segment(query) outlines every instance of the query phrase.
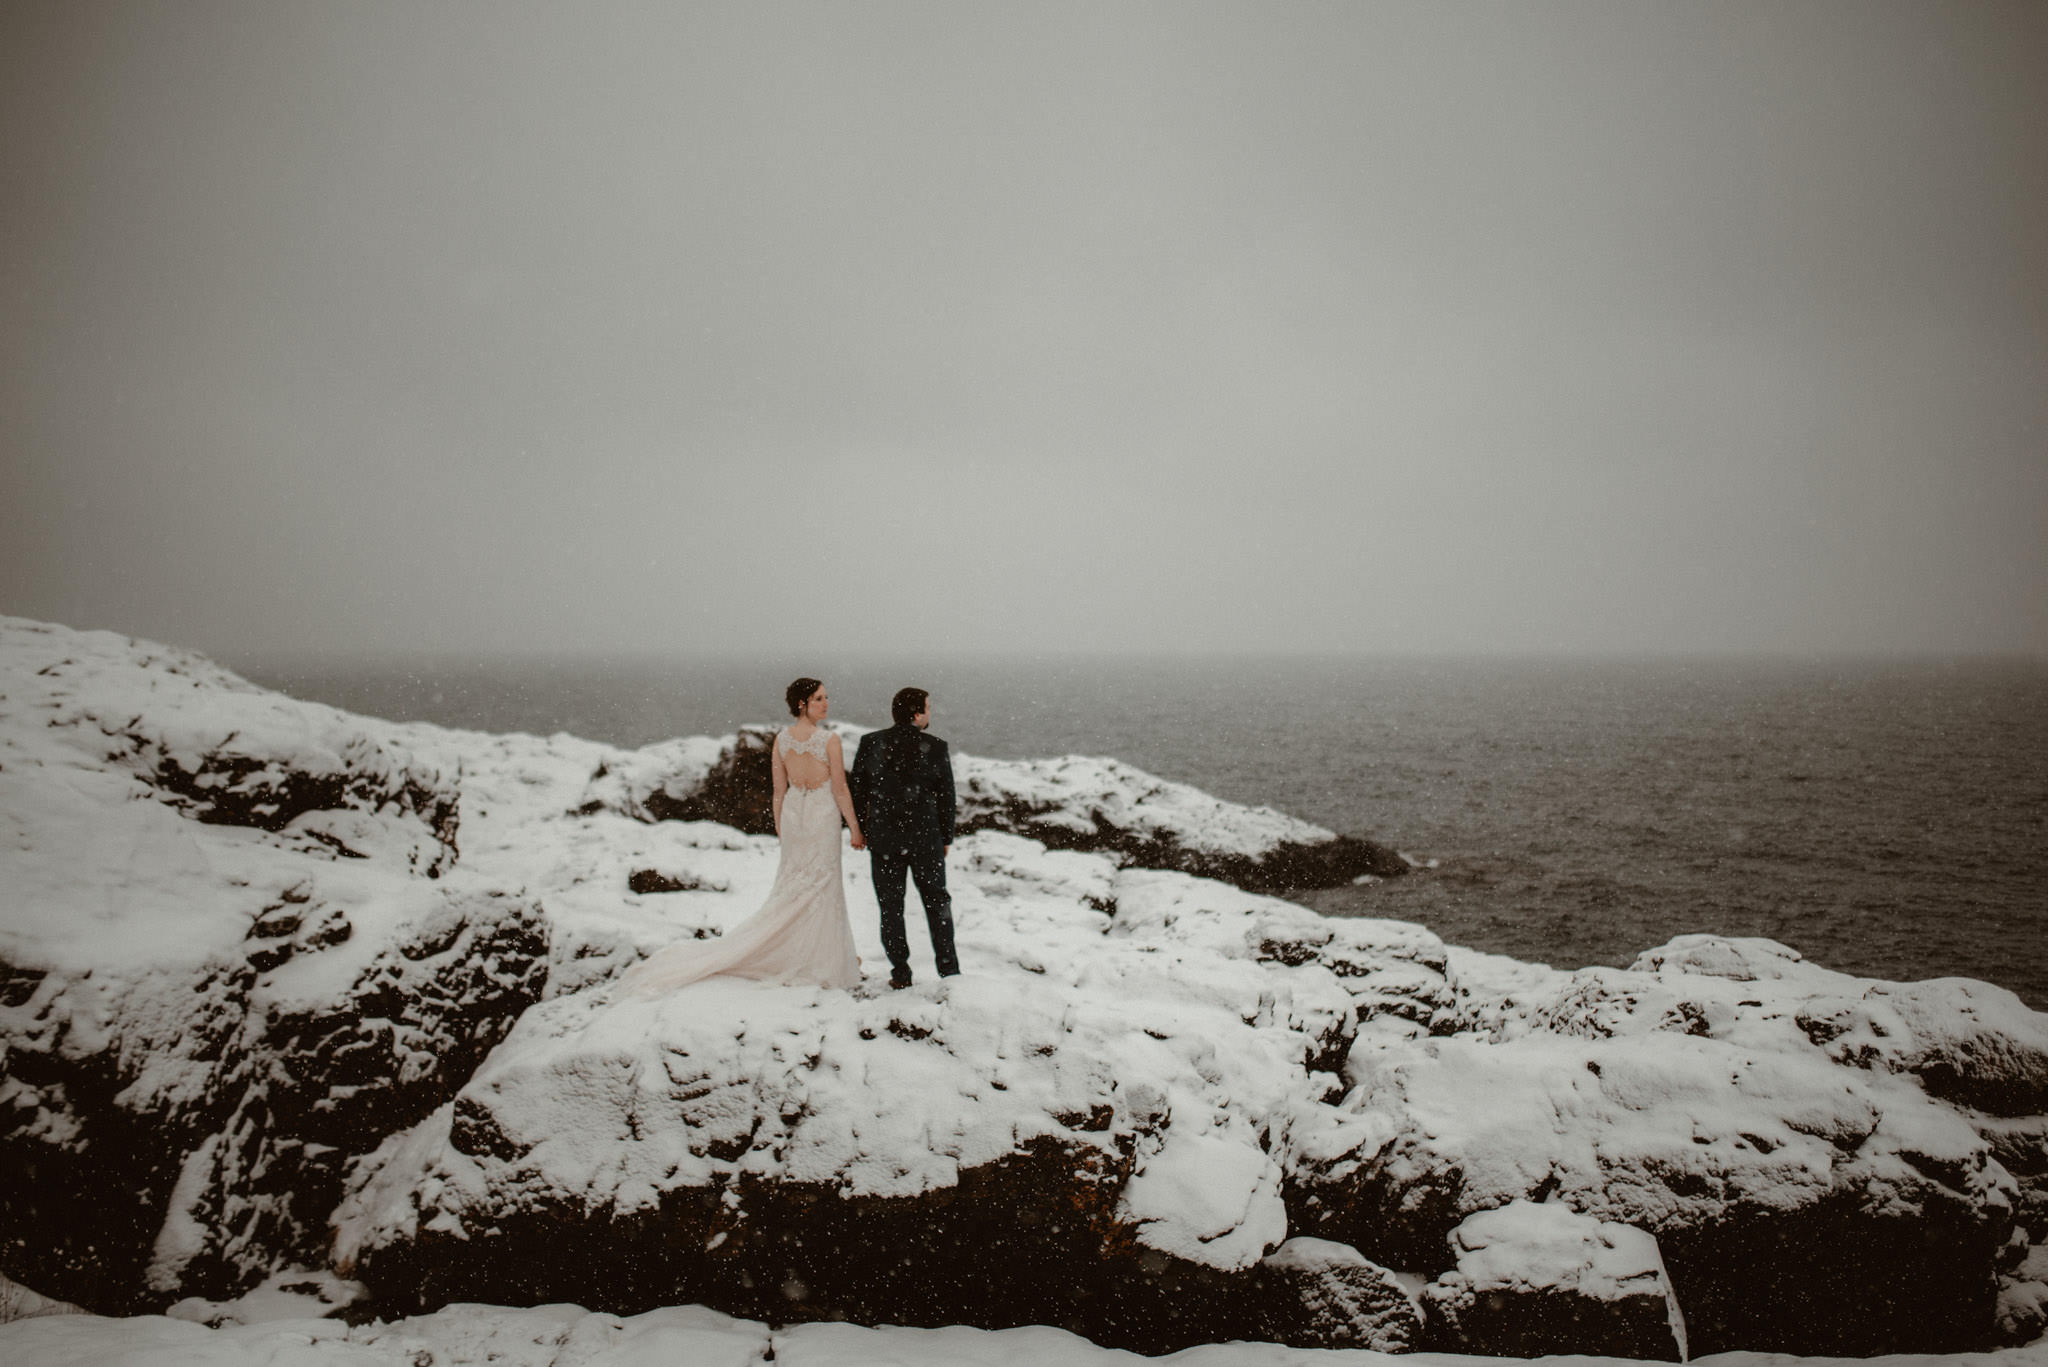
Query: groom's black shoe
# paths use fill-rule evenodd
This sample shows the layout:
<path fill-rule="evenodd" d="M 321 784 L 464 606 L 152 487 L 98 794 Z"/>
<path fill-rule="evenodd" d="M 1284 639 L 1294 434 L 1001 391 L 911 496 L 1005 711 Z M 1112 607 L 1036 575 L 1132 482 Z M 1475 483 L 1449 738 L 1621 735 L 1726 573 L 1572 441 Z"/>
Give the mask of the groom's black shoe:
<path fill-rule="evenodd" d="M 893 989 L 902 989 L 910 987 L 913 982 L 911 975 L 906 972 L 901 974 L 892 973 L 889 986 Z"/>

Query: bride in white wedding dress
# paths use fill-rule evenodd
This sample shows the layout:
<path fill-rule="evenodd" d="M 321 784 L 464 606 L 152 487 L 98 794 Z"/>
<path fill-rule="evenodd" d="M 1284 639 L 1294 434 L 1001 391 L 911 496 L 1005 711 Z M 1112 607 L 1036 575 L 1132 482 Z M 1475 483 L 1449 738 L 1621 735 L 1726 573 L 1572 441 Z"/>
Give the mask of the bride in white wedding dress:
<path fill-rule="evenodd" d="M 717 975 L 850 989 L 860 977 L 847 911 L 841 867 L 841 823 L 850 828 L 853 849 L 865 848 L 847 784 L 840 738 L 820 726 L 829 709 L 829 697 L 819 680 L 805 678 L 791 683 L 785 697 L 795 722 L 778 734 L 772 749 L 773 808 L 781 849 L 777 876 L 765 904 L 751 916 L 713 941 L 686 940 L 664 948 L 629 970 L 620 980 L 620 996 L 656 996 Z"/>

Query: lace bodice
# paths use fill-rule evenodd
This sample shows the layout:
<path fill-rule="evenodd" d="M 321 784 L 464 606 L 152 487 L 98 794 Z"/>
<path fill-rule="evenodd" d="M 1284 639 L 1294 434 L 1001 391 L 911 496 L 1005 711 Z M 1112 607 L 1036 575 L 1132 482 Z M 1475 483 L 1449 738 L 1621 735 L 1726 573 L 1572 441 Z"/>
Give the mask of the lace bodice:
<path fill-rule="evenodd" d="M 793 754 L 805 755 L 823 764 L 827 758 L 827 747 L 831 734 L 819 726 L 807 740 L 799 741 L 794 738 L 790 729 L 786 728 L 778 735 L 777 743 L 786 757 Z"/>

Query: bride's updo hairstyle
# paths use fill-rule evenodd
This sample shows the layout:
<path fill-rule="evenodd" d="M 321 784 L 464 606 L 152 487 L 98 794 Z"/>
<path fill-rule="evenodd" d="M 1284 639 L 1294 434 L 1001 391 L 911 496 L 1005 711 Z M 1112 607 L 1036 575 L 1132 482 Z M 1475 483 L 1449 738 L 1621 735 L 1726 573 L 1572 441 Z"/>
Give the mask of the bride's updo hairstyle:
<path fill-rule="evenodd" d="M 785 693 L 788 710 L 793 717 L 799 715 L 804 705 L 822 686 L 822 681 L 811 678 L 798 678 L 789 685 Z"/>

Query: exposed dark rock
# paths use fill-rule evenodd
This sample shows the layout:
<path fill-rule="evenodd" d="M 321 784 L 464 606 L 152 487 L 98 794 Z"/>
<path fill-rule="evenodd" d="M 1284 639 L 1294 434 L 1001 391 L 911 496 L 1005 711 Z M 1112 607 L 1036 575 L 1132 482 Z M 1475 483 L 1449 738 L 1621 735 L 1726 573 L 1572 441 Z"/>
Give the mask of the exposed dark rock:
<path fill-rule="evenodd" d="M 1457 1266 L 1424 1289 L 1423 1298 L 1429 1312 L 1431 1345 L 1445 1350 L 1527 1358 L 1567 1353 L 1682 1362 L 1687 1356 L 1687 1328 L 1658 1255 L 1657 1241 L 1643 1231 L 1579 1216 L 1562 1207 L 1519 1203 L 1471 1217 L 1452 1234 Z"/>
<path fill-rule="evenodd" d="M 1098 1255 L 1130 1157 L 1095 1143 L 1034 1141 L 1000 1162 L 963 1171 L 956 1189 L 907 1198 L 848 1197 L 834 1184 L 752 1182 L 673 1195 L 654 1209 L 610 1214 L 538 1200 L 480 1230 L 423 1229 L 416 1241 L 373 1249 L 351 1270 L 381 1291 L 381 1311 L 424 1309 L 460 1300 L 521 1304 L 564 1299 L 628 1314 L 666 1304 L 698 1302 L 735 1314 L 783 1322 L 841 1318 L 909 1324 L 965 1323 L 992 1328 L 1038 1323 L 1098 1326 L 1104 1289 Z M 489 1110 L 457 1106 L 462 1148 L 503 1161 L 517 1161 L 521 1143 L 495 1126 Z"/>
<path fill-rule="evenodd" d="M 1294 891 L 1341 886 L 1362 876 L 1393 877 L 1408 874 L 1409 866 L 1391 849 L 1357 837 L 1339 835 L 1320 843 L 1284 842 L 1257 856 L 1201 849 L 1166 837 L 1151 837 L 1116 827 L 1097 816 L 1092 830 L 1076 830 L 1069 823 L 1045 819 L 1053 812 L 1017 798 L 969 812 L 960 823 L 962 831 L 999 830 L 1037 840 L 1052 849 L 1107 853 L 1129 866 L 1176 871 L 1226 882 L 1250 891 L 1279 895 Z"/>
<path fill-rule="evenodd" d="M 1392 1271 L 1374 1264 L 1349 1245 L 1299 1236 L 1286 1242 L 1259 1266 L 1256 1337 L 1294 1347 L 1324 1349 L 1357 1348 L 1389 1353 L 1412 1352 L 1423 1344 L 1424 1324 L 1420 1306 Z"/>
<path fill-rule="evenodd" d="M 1930 1094 L 1999 1117 L 2036 1116 L 2048 1111 L 2048 1030 L 2040 1027 L 2038 1014 L 2025 1011 L 2007 991 L 1957 980 L 1943 980 L 1930 983 L 1882 984 L 1871 987 L 1866 998 L 1874 1009 L 1888 1008 L 1905 1022 L 1904 1046 L 1896 1066 L 1916 1076 Z"/>
<path fill-rule="evenodd" d="M 628 877 L 628 890 L 636 894 L 645 895 L 704 890 L 727 891 L 726 887 L 715 880 L 708 882 L 689 872 L 668 873 L 655 869 L 645 868 L 634 870 Z"/>
<path fill-rule="evenodd" d="M 646 792 L 640 804 L 646 820 L 714 821 L 754 835 L 773 835 L 771 749 L 775 733 L 771 728 L 743 728 L 702 779 L 679 795 L 665 785 Z"/>
<path fill-rule="evenodd" d="M 57 973 L 42 975 L 36 991 L 18 1007 L 34 1024 L 7 1039 L 5 1081 L 0 1086 L 0 1271 L 39 1291 L 102 1313 L 128 1313 L 149 1303 L 144 1279 L 183 1160 L 225 1121 L 231 1103 L 212 1082 L 224 1048 L 241 1024 L 255 970 L 243 962 L 210 961 L 188 978 L 125 985 L 97 983 Z M 110 1038 L 103 1049 L 65 1048 L 77 1017 L 91 1021 L 96 1001 L 109 987 L 175 1010 L 180 1030 L 158 1058 L 149 1045 Z M 174 1101 L 133 1090 L 145 1066 L 171 1070 L 182 1064 L 206 1080 Z"/>
<path fill-rule="evenodd" d="M 2048 1247 L 2017 1249 L 2019 1255 L 2014 1266 L 2000 1275 L 1994 1341 L 2002 1346 L 2032 1343 L 2048 1332 Z"/>
<path fill-rule="evenodd" d="M 1998 1288 L 1992 1268 L 2003 1233 L 1961 1202 L 1930 1201 L 1918 1210 L 1875 1210 L 1847 1195 L 1790 1214 L 1735 1207 L 1721 1221 L 1659 1231 L 1658 1241 L 1686 1320 L 1693 1353 L 1704 1355 L 1762 1344 L 1777 1352 L 1807 1355 L 1872 1356 L 1891 1353 L 1951 1353 L 1992 1347 Z"/>
<path fill-rule="evenodd" d="M 2034 1245 L 2048 1247 L 2048 1115 L 2017 1118 L 1978 1116 L 1971 1118 L 1979 1134 L 1987 1141 L 1996 1160 L 2012 1175 L 2018 1185 L 2020 1198 L 2015 1213 L 2016 1223 L 2029 1234 Z"/>
<path fill-rule="evenodd" d="M 351 737 L 341 747 L 337 766 L 313 772 L 274 757 L 234 750 L 232 733 L 186 768 L 185 758 L 157 735 L 133 723 L 113 735 L 126 746 L 159 795 L 202 822 L 280 832 L 310 812 L 350 810 L 376 812 L 387 810 L 419 819 L 442 849 L 424 871 L 437 878 L 458 857 L 459 792 L 436 772 L 419 768 L 364 734 Z M 367 857 L 323 832 L 314 836 L 346 857 Z"/>

